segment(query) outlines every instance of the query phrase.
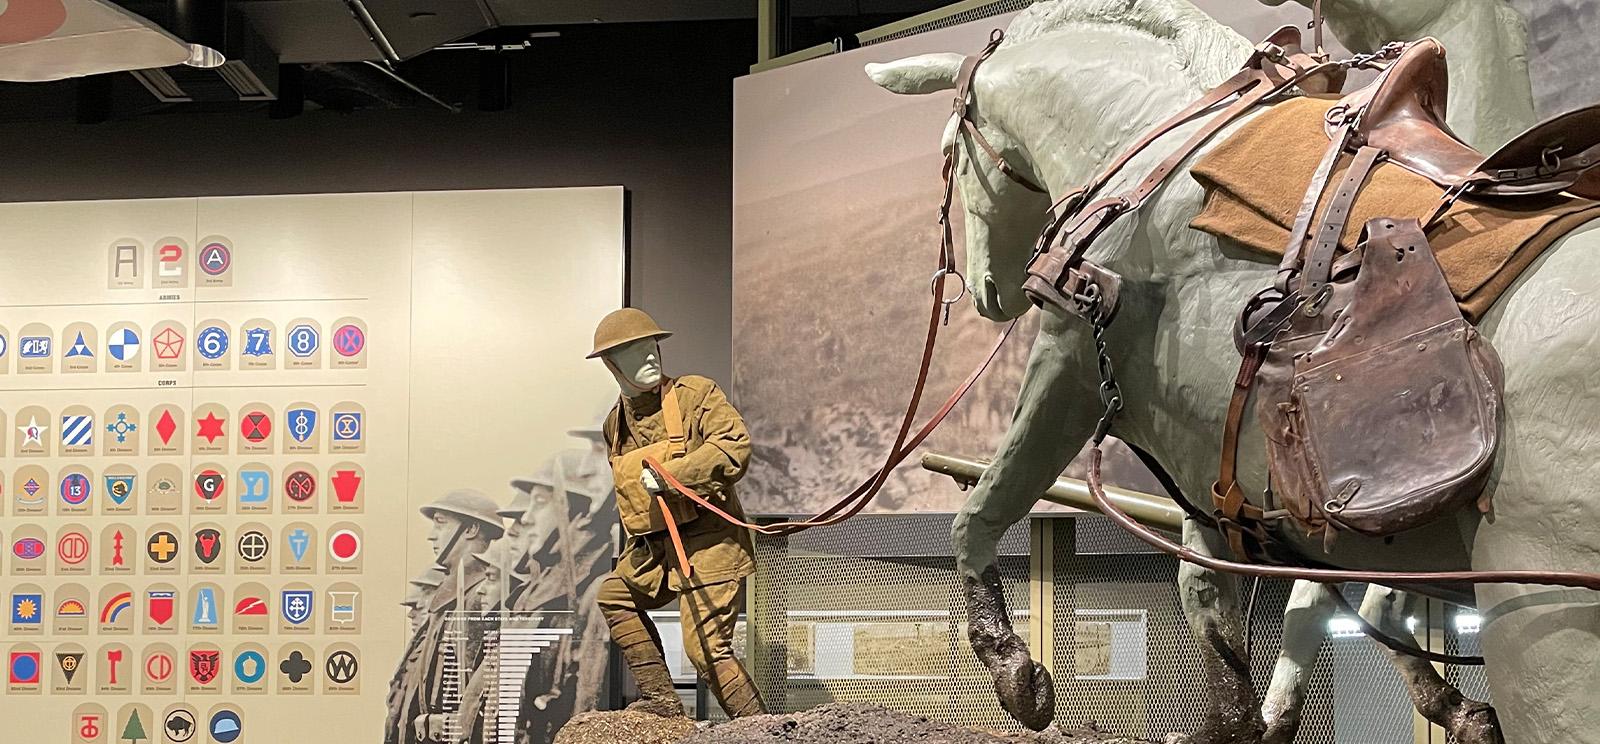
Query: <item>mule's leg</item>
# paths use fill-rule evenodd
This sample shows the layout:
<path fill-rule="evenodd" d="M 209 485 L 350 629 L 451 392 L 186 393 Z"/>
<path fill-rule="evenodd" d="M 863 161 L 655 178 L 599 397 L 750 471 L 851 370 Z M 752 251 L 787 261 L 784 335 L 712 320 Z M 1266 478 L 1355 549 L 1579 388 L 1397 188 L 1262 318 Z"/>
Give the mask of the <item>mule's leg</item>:
<path fill-rule="evenodd" d="M 1428 720 L 1444 728 L 1460 744 L 1504 744 L 1494 709 L 1489 704 L 1468 698 L 1441 677 L 1431 662 L 1404 653 L 1389 651 L 1392 660 L 1405 682 L 1417 711 Z M 1415 613 L 1421 599 L 1413 594 L 1378 585 L 1370 585 L 1359 612 L 1373 625 L 1390 637 L 1403 640 L 1413 637 L 1406 621 Z"/>
<path fill-rule="evenodd" d="M 1262 704 L 1262 716 L 1265 727 L 1264 744 L 1291 744 L 1300 728 L 1306 695 L 1312 673 L 1326 634 L 1327 621 L 1337 612 L 1337 605 L 1321 583 L 1295 581 L 1283 616 L 1283 638 L 1280 653 Z"/>
<path fill-rule="evenodd" d="M 1202 729 L 1195 736 L 1196 744 L 1255 744 L 1262 741 L 1264 730 L 1261 711 L 1256 702 L 1245 647 L 1237 581 L 1232 577 L 1185 562 L 1180 564 L 1178 581 L 1182 606 L 1200 648 L 1207 703 Z M 1197 552 L 1212 556 L 1225 549 L 1220 534 L 1200 526 L 1191 519 L 1185 520 L 1183 534 L 1184 544 Z"/>
<path fill-rule="evenodd" d="M 1043 492 L 1053 483 L 1092 432 L 1098 401 L 1076 381 L 1093 376 L 1093 367 L 1084 367 L 1079 353 L 1085 344 L 1079 334 L 1064 327 L 1065 320 L 1046 314 L 1031 354 L 1013 419 L 994 460 L 952 522 L 952 540 L 968 603 L 969 640 L 977 656 L 992 675 L 1000 704 L 1009 714 L 1031 729 L 1042 730 L 1055 718 L 1053 683 L 1046 669 L 1031 658 L 1026 642 L 1013 630 L 994 559 L 999 539 L 1010 526 L 1025 517 Z"/>

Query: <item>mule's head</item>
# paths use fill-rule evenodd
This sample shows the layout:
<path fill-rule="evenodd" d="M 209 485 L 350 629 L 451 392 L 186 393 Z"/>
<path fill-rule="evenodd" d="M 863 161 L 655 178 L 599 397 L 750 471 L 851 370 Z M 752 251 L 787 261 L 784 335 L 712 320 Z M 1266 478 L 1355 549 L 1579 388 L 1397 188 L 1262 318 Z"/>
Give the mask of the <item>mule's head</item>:
<path fill-rule="evenodd" d="M 1049 205 L 1049 197 L 1029 190 L 1007 177 L 953 117 L 944 131 L 941 145 L 945 152 L 957 152 L 956 184 L 965 213 L 966 278 L 977 311 L 986 318 L 1000 322 L 1020 316 L 1033 306 L 1022 291 L 1026 266 Z M 956 54 L 927 54 L 866 66 L 867 73 L 875 83 L 892 92 L 909 95 L 953 91 L 964 57 Z M 985 63 L 974 82 L 971 113 L 984 137 L 1013 170 L 1034 183 L 1042 183 L 1026 151 L 994 115 L 995 106 L 984 107 L 985 94 L 993 89 L 984 73 L 995 61 Z"/>

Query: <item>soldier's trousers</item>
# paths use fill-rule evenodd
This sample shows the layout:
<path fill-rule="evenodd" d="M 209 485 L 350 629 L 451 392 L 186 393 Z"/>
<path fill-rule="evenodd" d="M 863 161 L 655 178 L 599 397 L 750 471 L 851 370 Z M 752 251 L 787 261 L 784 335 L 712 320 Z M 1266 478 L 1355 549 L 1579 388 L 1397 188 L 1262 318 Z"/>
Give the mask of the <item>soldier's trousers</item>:
<path fill-rule="evenodd" d="M 678 598 L 684 647 L 688 657 L 728 715 L 738 717 L 764 712 L 758 690 L 733 652 L 732 640 L 743 599 L 744 582 L 743 578 L 696 587 L 680 593 L 669 588 L 666 581 L 651 591 L 640 591 L 614 574 L 604 580 L 598 592 L 597 602 L 608 623 L 614 639 L 629 657 L 646 650 L 645 643 L 654 647 L 654 656 L 648 663 L 665 665 L 657 628 L 645 613 L 663 607 Z"/>

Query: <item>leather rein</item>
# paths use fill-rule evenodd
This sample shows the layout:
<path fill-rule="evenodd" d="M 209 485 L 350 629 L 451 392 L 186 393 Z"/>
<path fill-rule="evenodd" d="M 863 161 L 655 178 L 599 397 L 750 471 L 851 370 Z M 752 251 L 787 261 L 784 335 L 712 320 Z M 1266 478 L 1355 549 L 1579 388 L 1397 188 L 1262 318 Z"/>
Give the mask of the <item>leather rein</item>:
<path fill-rule="evenodd" d="M 1016 327 L 1016 320 L 1007 324 L 982 360 L 923 424 L 911 431 L 924 395 L 941 326 L 948 323 L 950 307 L 966 297 L 965 278 L 956 267 L 951 212 L 960 147 L 953 143 L 944 153 L 941 169 L 942 197 L 938 213 L 941 235 L 936 266 L 931 279 L 931 304 L 915 381 L 891 447 L 882 464 L 848 493 L 821 512 L 805 519 L 760 524 L 741 519 L 682 484 L 658 459 L 646 457 L 643 464 L 656 473 L 669 490 L 728 523 L 766 535 L 787 535 L 818 527 L 836 525 L 860 513 L 879 494 L 896 467 L 909 457 L 943 422 L 987 370 Z M 993 54 L 1003 39 L 1003 33 L 996 30 L 982 52 L 965 59 L 956 81 L 956 96 L 952 115 L 1005 176 L 1029 189 L 1042 194 L 1048 191 L 1014 170 L 978 130 L 970 109 L 971 86 L 979 65 Z M 684 567 L 689 566 L 668 511 L 670 530 Z M 960 291 L 954 298 L 946 298 L 947 283 L 953 276 L 960 284 Z"/>

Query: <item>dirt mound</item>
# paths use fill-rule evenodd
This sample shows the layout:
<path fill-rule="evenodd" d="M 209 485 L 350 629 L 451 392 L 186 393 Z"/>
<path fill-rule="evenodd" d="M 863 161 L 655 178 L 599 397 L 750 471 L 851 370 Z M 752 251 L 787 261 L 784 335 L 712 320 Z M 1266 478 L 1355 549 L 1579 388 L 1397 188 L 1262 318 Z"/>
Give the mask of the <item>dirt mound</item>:
<path fill-rule="evenodd" d="M 572 719 L 556 736 L 553 744 L 746 744 L 766 742 L 789 744 L 1159 744 L 1145 740 L 1111 735 L 1090 727 L 1065 732 L 1052 728 L 1042 733 L 996 734 L 900 713 L 875 705 L 860 703 L 835 703 L 799 713 L 754 716 L 699 729 L 688 718 L 667 719 L 643 713 L 616 711 L 584 713 Z M 1172 734 L 1160 744 L 1189 744 L 1187 737 Z"/>
<path fill-rule="evenodd" d="M 564 725 L 554 738 L 554 744 L 675 744 L 696 730 L 695 723 L 687 718 L 666 718 L 646 713 L 622 710 L 580 713 Z"/>
<path fill-rule="evenodd" d="M 756 716 L 723 723 L 685 738 L 682 744 L 745 744 L 753 742 L 780 742 L 790 744 L 1152 744 L 1144 740 L 1112 736 L 1089 729 L 1062 732 L 1052 729 L 1043 733 L 1000 735 L 901 713 L 870 704 L 852 703 L 827 705 L 799 713 Z M 1176 739 L 1168 744 L 1180 744 Z"/>

